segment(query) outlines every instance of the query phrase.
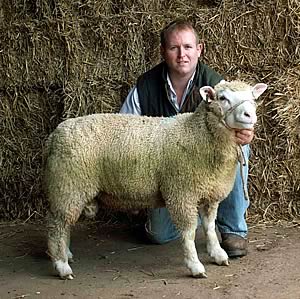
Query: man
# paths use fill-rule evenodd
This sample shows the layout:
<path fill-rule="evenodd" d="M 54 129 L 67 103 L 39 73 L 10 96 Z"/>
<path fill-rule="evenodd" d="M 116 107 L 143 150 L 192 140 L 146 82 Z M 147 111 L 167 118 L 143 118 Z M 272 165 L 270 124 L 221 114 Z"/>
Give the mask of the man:
<path fill-rule="evenodd" d="M 120 111 L 122 113 L 126 113 L 151 116 L 172 116 L 178 113 L 193 112 L 201 100 L 199 88 L 207 85 L 214 86 L 224 78 L 199 60 L 203 49 L 203 44 L 199 42 L 199 36 L 191 24 L 183 20 L 177 20 L 168 25 L 161 33 L 161 54 L 163 58 L 162 62 L 138 78 L 137 83 L 130 92 Z M 216 223 L 221 234 L 222 241 L 221 245 L 230 257 L 240 257 L 247 254 L 247 225 L 244 216 L 249 203 L 245 198 L 241 174 L 237 166 L 237 178 L 232 191 L 226 199 L 220 204 Z M 148 210 L 148 218 L 145 227 L 148 238 L 159 245 L 178 238 L 179 234 L 174 225 L 166 208 Z M 244 153 L 247 160 L 249 156 L 249 144 L 253 138 L 253 130 L 241 130 L 236 132 L 236 142 L 244 146 Z M 248 163 L 243 168 L 245 181 L 247 181 L 248 171 Z"/>

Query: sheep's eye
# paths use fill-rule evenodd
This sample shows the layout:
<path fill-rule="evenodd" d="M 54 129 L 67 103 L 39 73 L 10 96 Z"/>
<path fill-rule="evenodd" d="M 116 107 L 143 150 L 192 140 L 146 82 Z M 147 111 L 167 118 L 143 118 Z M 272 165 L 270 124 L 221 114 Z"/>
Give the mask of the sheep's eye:
<path fill-rule="evenodd" d="M 226 101 L 227 100 L 225 96 L 220 96 L 219 99 L 221 101 Z"/>

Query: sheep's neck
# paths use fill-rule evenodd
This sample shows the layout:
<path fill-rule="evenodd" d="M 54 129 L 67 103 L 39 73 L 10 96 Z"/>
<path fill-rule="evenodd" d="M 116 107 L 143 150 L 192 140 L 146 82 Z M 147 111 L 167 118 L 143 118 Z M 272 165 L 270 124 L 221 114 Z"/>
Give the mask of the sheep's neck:
<path fill-rule="evenodd" d="M 199 132 L 199 142 L 206 142 L 211 148 L 217 147 L 221 144 L 225 149 L 225 147 L 236 148 L 237 144 L 235 142 L 235 132 L 227 127 L 225 127 L 220 120 L 220 115 L 217 115 L 213 112 L 207 109 L 207 107 L 201 107 L 202 109 L 196 112 L 194 116 L 192 122 L 196 123 L 196 127 L 201 128 L 202 126 L 206 128 L 203 130 L 194 129 L 197 135 Z"/>

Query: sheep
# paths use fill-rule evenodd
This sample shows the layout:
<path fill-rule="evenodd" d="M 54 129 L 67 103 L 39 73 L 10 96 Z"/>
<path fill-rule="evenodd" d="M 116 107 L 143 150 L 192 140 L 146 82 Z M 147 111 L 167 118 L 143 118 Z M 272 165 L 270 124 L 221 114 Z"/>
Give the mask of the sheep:
<path fill-rule="evenodd" d="M 74 275 L 69 263 L 73 257 L 69 247 L 71 226 L 75 224 L 84 209 L 93 208 L 91 214 L 96 212 L 96 195 L 106 205 L 119 209 L 135 210 L 165 206 L 169 209 L 172 219 L 181 233 L 185 265 L 190 271 L 193 277 L 207 277 L 205 269 L 198 257 L 195 245 L 195 233 L 197 226 L 198 211 L 202 220 L 202 225 L 206 238 L 207 252 L 217 265 L 228 265 L 228 256 L 221 247 L 215 229 L 215 220 L 219 202 L 227 196 L 233 187 L 239 153 L 239 148 L 235 141 L 234 129 L 252 128 L 257 121 L 255 100 L 266 90 L 267 84 L 259 83 L 253 86 L 241 81 L 222 81 L 213 88 L 209 86 L 202 87 L 199 91 L 203 99 L 194 113 L 185 113 L 170 117 L 152 117 L 118 114 L 94 114 L 63 121 L 50 135 L 47 142 L 47 158 L 45 170 L 45 190 L 50 206 L 48 214 L 48 253 L 59 276 L 64 279 L 73 279 Z"/>

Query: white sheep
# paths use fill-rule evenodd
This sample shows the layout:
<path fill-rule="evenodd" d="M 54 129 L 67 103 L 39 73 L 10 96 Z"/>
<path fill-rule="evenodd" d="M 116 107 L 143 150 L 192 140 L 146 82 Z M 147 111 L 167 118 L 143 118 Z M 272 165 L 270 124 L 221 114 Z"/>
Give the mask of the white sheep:
<path fill-rule="evenodd" d="M 121 209 L 139 209 L 166 206 L 169 210 L 173 221 L 181 233 L 185 263 L 194 277 L 206 277 L 205 268 L 199 260 L 195 246 L 195 233 L 197 225 L 197 216 L 199 210 L 207 243 L 207 252 L 218 265 L 228 265 L 228 256 L 220 246 L 215 229 L 215 220 L 219 202 L 229 194 L 234 183 L 239 150 L 234 137 L 234 129 L 252 128 L 257 120 L 255 100 L 264 92 L 267 86 L 261 82 L 253 87 L 241 81 L 222 82 L 214 88 L 206 86 L 199 90 L 203 100 L 194 113 L 186 113 L 167 118 L 117 114 L 95 114 L 66 120 L 57 127 L 48 139 L 48 153 L 45 174 L 45 187 L 50 206 L 48 218 L 48 252 L 55 268 L 61 278 L 73 279 L 73 273 L 68 261 L 73 257 L 69 249 L 70 235 L 70 226 L 75 224 L 84 209 L 94 203 L 97 194 L 106 205 Z"/>

